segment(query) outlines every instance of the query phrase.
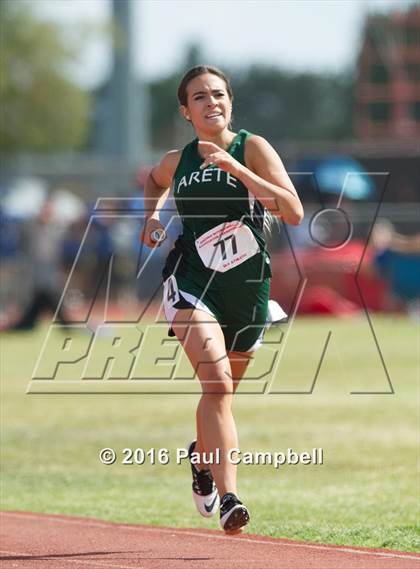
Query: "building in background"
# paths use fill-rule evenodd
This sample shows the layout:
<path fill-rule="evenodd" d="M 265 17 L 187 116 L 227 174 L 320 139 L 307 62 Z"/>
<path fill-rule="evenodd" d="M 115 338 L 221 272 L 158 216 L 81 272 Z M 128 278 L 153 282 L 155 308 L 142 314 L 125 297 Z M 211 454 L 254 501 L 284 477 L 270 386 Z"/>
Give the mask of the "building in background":
<path fill-rule="evenodd" d="M 420 5 L 414 5 L 405 12 L 399 11 L 384 15 L 369 16 L 366 22 L 362 46 L 358 61 L 355 91 L 354 124 L 356 137 L 360 139 L 408 139 L 420 137 Z"/>

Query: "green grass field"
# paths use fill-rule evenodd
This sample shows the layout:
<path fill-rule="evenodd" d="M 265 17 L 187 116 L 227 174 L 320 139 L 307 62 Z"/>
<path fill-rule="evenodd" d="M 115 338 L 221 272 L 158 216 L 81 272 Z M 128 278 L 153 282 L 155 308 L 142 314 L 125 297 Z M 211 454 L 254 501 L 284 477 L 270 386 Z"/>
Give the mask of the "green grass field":
<path fill-rule="evenodd" d="M 418 468 L 418 383 L 419 373 L 418 328 L 415 323 L 405 318 L 374 316 L 373 325 L 396 394 L 349 394 L 353 391 L 389 391 L 389 386 L 369 329 L 364 319 L 335 320 L 300 318 L 293 324 L 293 332 L 283 339 L 284 353 L 273 384 L 274 391 L 308 391 L 316 371 L 326 333 L 332 329 L 332 336 L 312 394 L 239 393 L 234 403 L 242 451 L 284 451 L 290 448 L 300 452 L 319 447 L 324 448 L 324 466 L 284 466 L 277 470 L 268 465 L 241 465 L 238 470 L 240 495 L 249 507 L 252 515 L 251 533 L 328 543 L 391 548 L 409 551 L 419 551 L 418 530 L 419 473 Z M 175 449 L 186 445 L 193 435 L 194 415 L 198 394 L 25 394 L 47 330 L 44 325 L 35 332 L 6 334 L 1 339 L 2 363 L 2 508 L 95 517 L 114 521 L 184 527 L 218 528 L 217 519 L 207 520 L 196 514 L 190 495 L 190 475 L 187 463 L 175 464 Z M 121 449 L 128 448 L 169 448 L 171 460 L 168 465 L 121 465 Z M 113 447 L 120 455 L 113 466 L 101 465 L 97 455 L 102 447 Z M 256 371 L 269 357 L 271 348 L 264 348 L 257 354 Z M 79 366 L 67 366 L 66 375 L 74 380 L 80 374 Z M 99 341 L 96 350 L 109 349 L 106 338 Z"/>

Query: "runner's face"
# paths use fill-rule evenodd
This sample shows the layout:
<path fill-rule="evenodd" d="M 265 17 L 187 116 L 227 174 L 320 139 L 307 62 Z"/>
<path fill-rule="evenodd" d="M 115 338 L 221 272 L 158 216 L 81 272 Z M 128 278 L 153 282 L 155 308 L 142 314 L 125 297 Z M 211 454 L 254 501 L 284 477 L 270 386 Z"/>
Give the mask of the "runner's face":
<path fill-rule="evenodd" d="M 196 131 L 214 133 L 219 132 L 227 128 L 231 120 L 232 106 L 226 87 L 224 80 L 214 74 L 206 73 L 194 78 L 188 83 L 187 90 L 187 106 L 181 106 L 181 109 L 186 119 L 191 121 Z"/>

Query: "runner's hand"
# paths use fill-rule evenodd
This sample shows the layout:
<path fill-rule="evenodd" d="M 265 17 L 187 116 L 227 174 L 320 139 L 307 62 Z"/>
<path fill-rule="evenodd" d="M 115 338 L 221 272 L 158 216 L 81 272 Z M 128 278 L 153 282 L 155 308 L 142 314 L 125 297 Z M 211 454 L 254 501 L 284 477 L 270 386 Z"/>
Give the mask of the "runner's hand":
<path fill-rule="evenodd" d="M 200 155 L 204 158 L 204 162 L 200 165 L 200 169 L 203 169 L 212 164 L 225 171 L 237 177 L 238 174 L 242 166 L 234 157 L 214 143 L 205 141 L 198 141 L 198 150 Z"/>
<path fill-rule="evenodd" d="M 158 230 L 165 231 L 165 228 L 159 220 L 152 218 L 146 219 L 144 227 L 140 235 L 140 240 L 143 241 L 146 246 L 151 248 L 160 247 L 162 242 L 152 240 L 152 235 L 153 231 Z"/>

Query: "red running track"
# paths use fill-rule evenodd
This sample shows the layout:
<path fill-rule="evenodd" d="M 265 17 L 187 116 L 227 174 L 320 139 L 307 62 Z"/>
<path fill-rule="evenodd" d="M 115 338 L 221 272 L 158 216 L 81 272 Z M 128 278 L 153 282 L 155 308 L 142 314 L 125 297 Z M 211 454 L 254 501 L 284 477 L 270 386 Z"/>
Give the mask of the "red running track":
<path fill-rule="evenodd" d="M 1 512 L 0 566 L 5 568 L 32 569 L 75 569 L 83 567 L 90 569 L 204 569 L 218 569 L 222 568 L 237 569 L 411 569 L 420 568 L 420 555 L 396 551 L 313 544 L 246 534 L 230 537 L 214 530 L 181 529 L 112 523 L 91 519 L 20 512 Z"/>

